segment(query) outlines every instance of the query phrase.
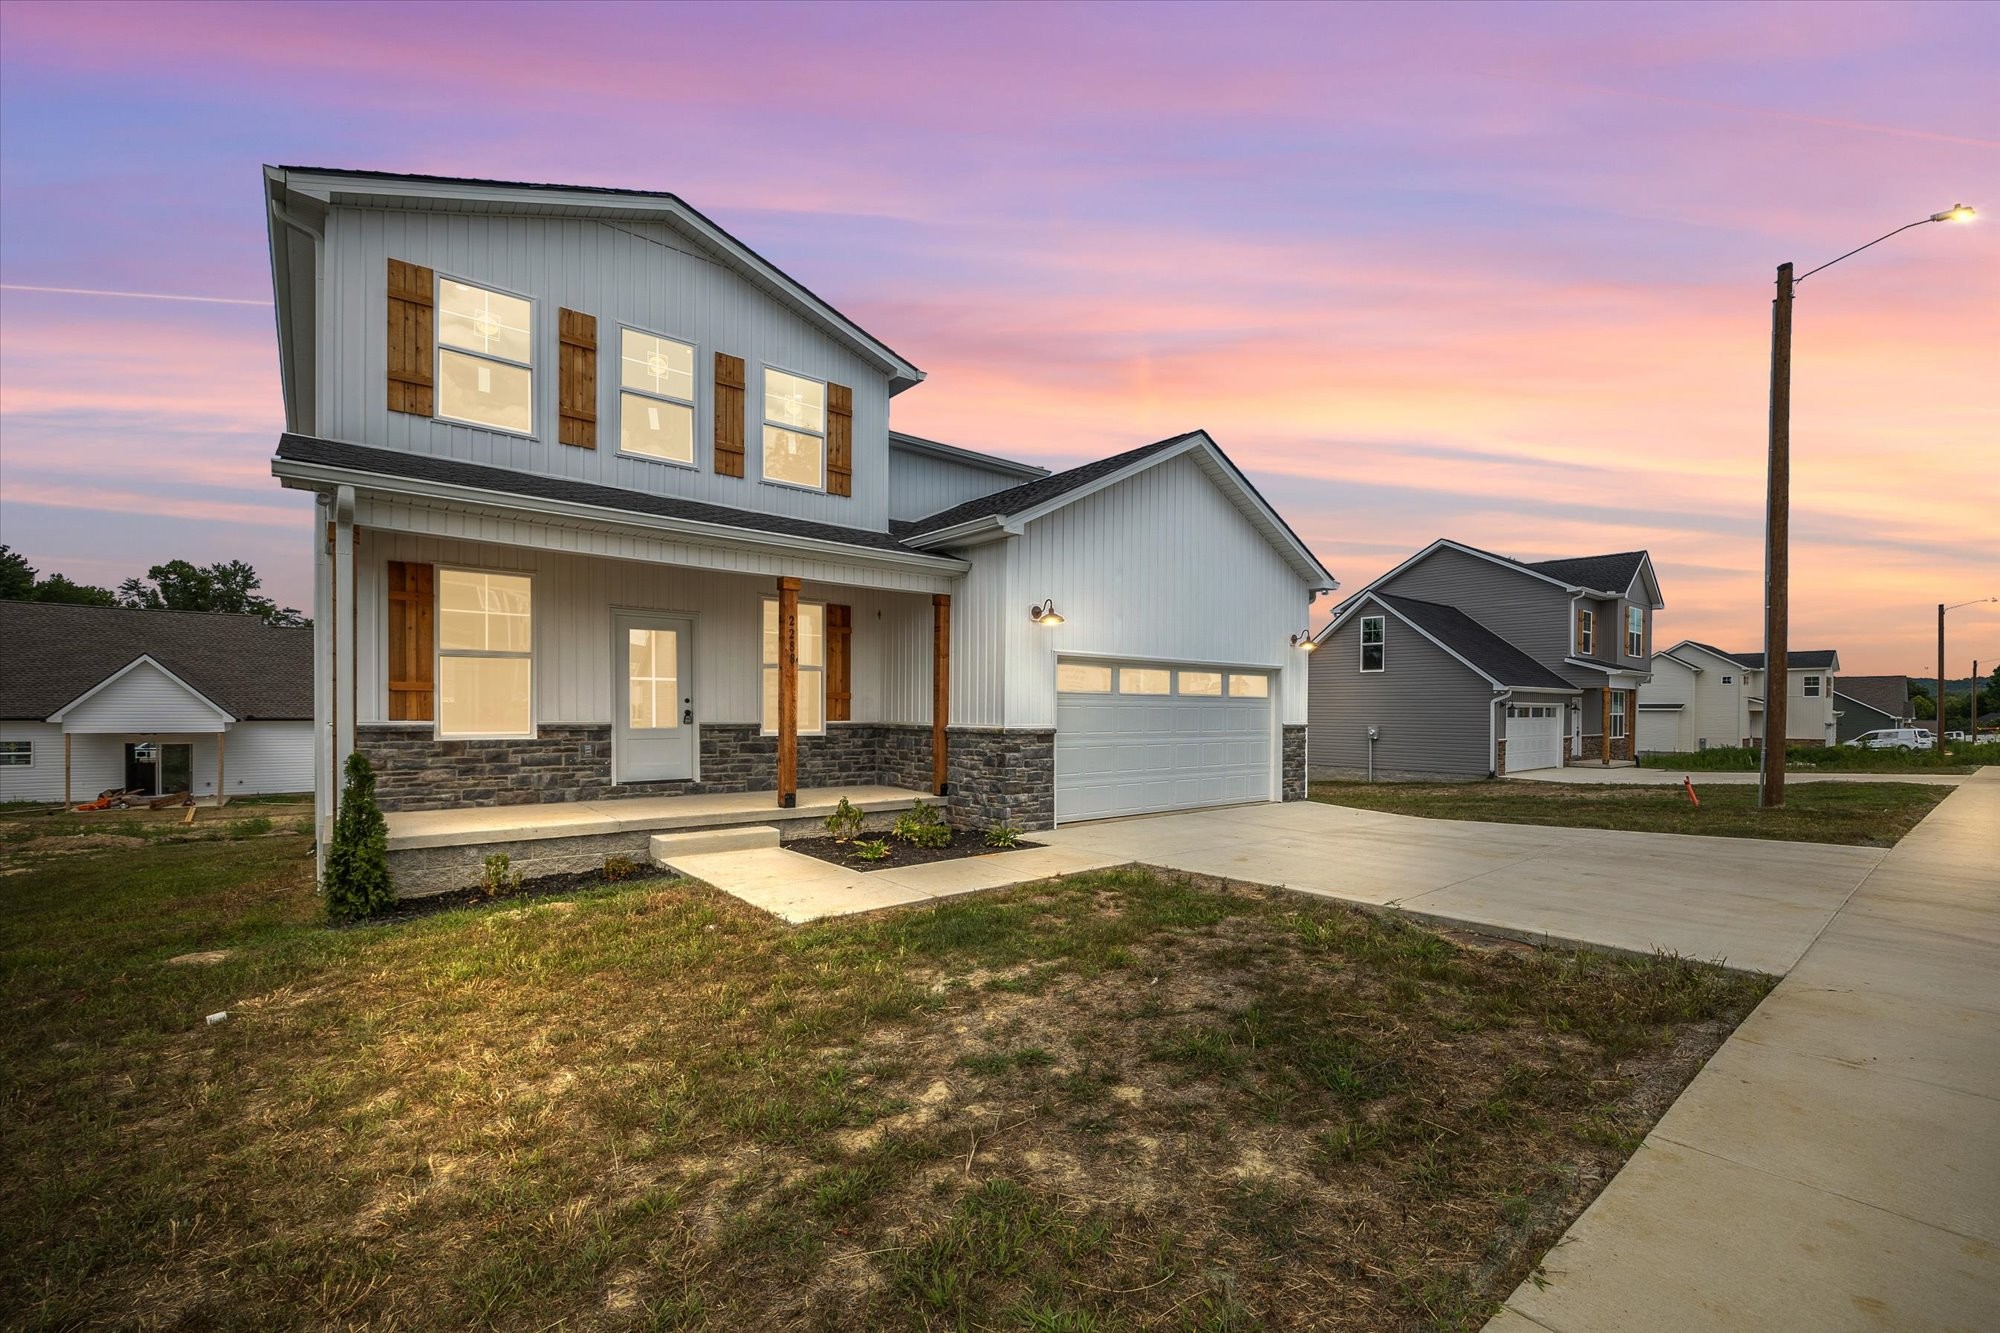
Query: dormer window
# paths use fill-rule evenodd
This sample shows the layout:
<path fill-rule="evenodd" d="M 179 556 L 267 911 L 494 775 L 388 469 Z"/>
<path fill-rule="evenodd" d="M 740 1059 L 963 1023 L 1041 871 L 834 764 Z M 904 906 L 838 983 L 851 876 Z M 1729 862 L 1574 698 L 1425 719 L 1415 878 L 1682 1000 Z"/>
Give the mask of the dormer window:
<path fill-rule="evenodd" d="M 447 278 L 437 279 L 437 417 L 525 435 L 533 434 L 532 303 L 526 299 Z"/>
<path fill-rule="evenodd" d="M 763 448 L 763 478 L 767 481 L 816 490 L 826 489 L 826 385 L 822 382 L 766 367 L 764 371 Z"/>
<path fill-rule="evenodd" d="M 1645 621 L 1644 610 L 1637 606 L 1627 607 L 1626 642 L 1626 653 L 1628 657 L 1639 658 L 1644 656 Z"/>
<path fill-rule="evenodd" d="M 620 452 L 689 466 L 695 462 L 694 345 L 630 328 L 621 329 L 620 380 Z"/>

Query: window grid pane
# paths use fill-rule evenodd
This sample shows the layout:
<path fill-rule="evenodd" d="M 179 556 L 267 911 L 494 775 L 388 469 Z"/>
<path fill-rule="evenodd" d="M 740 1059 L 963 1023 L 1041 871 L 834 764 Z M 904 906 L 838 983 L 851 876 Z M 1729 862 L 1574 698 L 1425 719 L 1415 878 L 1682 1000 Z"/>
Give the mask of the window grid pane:
<path fill-rule="evenodd" d="M 825 387 L 820 382 L 766 368 L 764 375 L 765 402 L 764 420 L 769 423 L 792 427 L 815 434 L 823 434 L 825 429 Z"/>
<path fill-rule="evenodd" d="M 624 391 L 620 396 L 620 450 L 626 453 L 690 464 L 694 461 L 694 412 L 691 406 Z"/>
<path fill-rule="evenodd" d="M 662 398 L 671 398 L 690 405 L 694 402 L 694 349 L 691 345 L 630 329 L 623 329 L 621 337 L 621 387 Z"/>
<path fill-rule="evenodd" d="M 532 434 L 532 376 L 529 369 L 440 347 L 437 381 L 437 408 L 438 416 L 522 434 Z"/>
<path fill-rule="evenodd" d="M 818 489 L 824 486 L 824 440 L 818 437 L 773 425 L 765 425 L 763 435 L 763 476 L 769 480 Z"/>
<path fill-rule="evenodd" d="M 524 299 L 444 278 L 439 282 L 438 339 L 441 344 L 524 365 L 531 363 L 532 333 L 532 304 Z"/>

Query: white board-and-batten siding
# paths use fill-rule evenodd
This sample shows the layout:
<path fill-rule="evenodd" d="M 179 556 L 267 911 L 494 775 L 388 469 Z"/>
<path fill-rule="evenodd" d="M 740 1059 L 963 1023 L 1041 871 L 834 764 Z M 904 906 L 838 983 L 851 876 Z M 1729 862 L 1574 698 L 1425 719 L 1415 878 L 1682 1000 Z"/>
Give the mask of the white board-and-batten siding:
<path fill-rule="evenodd" d="M 150 661 L 140 661 L 79 702 L 65 708 L 61 719 L 64 729 L 72 733 L 215 732 L 229 725 L 230 718 Z"/>
<path fill-rule="evenodd" d="M 888 479 L 888 516 L 893 520 L 913 520 L 936 514 L 970 500 L 1022 484 L 1030 479 L 891 445 Z"/>
<path fill-rule="evenodd" d="M 308 720 L 240 721 L 227 730 L 223 778 L 230 796 L 309 792 L 313 785 L 313 726 Z M 192 782 L 196 797 L 212 797 L 216 791 L 216 735 L 136 728 L 128 733 L 73 733 L 70 738 L 70 793 L 77 802 L 94 799 L 99 792 L 124 786 L 124 745 L 140 741 L 191 745 Z M 60 725 L 40 722 L 0 722 L 0 739 L 33 741 L 33 763 L 27 767 L 0 767 L 0 800 L 62 801 L 64 794 L 64 739 Z"/>
<path fill-rule="evenodd" d="M 1279 723 L 1297 725 L 1306 721 L 1306 656 L 1288 641 L 1308 623 L 1309 586 L 1189 456 L 1159 464 L 1031 522 L 1021 535 L 957 552 L 974 565 L 962 584 L 962 633 L 954 635 L 953 722 L 960 725 L 1047 728 L 1057 725 L 1055 675 L 1058 656 L 1157 660 L 1165 663 L 1246 667 L 1269 673 Z M 1065 623 L 1047 628 L 1029 620 L 1029 606 L 1052 598 Z"/>
<path fill-rule="evenodd" d="M 532 575 L 533 692 L 537 725 L 610 724 L 613 707 L 612 615 L 643 611 L 692 617 L 694 644 L 692 689 L 698 723 L 753 723 L 761 720 L 762 602 L 777 593 L 773 578 L 572 554 L 501 543 L 440 538 L 404 532 L 364 531 L 356 561 L 358 719 L 367 725 L 387 721 L 387 563 L 392 560 L 424 562 L 439 567 Z M 807 579 L 799 595 L 803 601 L 842 603 L 851 607 L 852 721 L 927 724 L 930 716 L 931 601 L 929 594 L 881 591 Z"/>
<path fill-rule="evenodd" d="M 327 211 L 319 311 L 316 419 L 318 434 L 335 439 L 877 531 L 885 530 L 888 516 L 888 377 L 853 350 L 702 251 L 697 244 L 663 222 L 494 215 L 339 205 Z M 528 298 L 534 304 L 534 438 L 387 410 L 387 262 L 393 258 L 428 267 L 438 274 Z M 762 369 L 765 365 L 853 389 L 853 495 L 843 497 L 761 482 Z M 625 325 L 695 345 L 695 466 L 685 467 L 618 453 L 619 331 Z M 566 447 L 557 441 L 557 311 L 565 307 L 597 319 L 597 448 Z M 745 474 L 741 479 L 715 473 L 712 453 L 714 356 L 717 351 L 744 358 L 746 375 Z"/>

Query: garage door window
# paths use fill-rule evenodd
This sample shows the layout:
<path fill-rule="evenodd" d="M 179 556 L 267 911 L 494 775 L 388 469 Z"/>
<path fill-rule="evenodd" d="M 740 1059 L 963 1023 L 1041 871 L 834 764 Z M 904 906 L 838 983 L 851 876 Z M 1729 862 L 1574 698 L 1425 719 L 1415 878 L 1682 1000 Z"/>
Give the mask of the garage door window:
<path fill-rule="evenodd" d="M 1059 663 L 1057 670 L 1057 688 L 1059 692 L 1109 694 L 1112 688 L 1112 669 L 1107 666 L 1076 663 Z"/>
<path fill-rule="evenodd" d="M 1221 673 L 1183 671 L 1178 673 L 1178 693 L 1189 696 L 1218 697 L 1222 694 L 1223 684 L 1223 677 Z"/>
<path fill-rule="evenodd" d="M 1264 675 L 1236 674 L 1232 673 L 1228 678 L 1229 697 L 1244 698 L 1267 698 L 1269 693 L 1269 679 Z"/>
<path fill-rule="evenodd" d="M 1121 695 L 1165 695 L 1170 693 L 1172 673 L 1164 669 L 1142 668 L 1119 668 L 1118 673 L 1118 690 Z"/>

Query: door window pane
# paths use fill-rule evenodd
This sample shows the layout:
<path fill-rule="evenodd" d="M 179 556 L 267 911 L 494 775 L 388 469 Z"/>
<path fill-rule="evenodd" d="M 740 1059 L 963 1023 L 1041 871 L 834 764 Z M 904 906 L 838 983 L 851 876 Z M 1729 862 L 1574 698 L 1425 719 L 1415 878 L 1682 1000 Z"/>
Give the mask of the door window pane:
<path fill-rule="evenodd" d="M 678 683 L 678 634 L 672 630 L 644 630 L 628 629 L 628 727 L 633 730 L 672 729 L 680 724 L 680 707 Z"/>

